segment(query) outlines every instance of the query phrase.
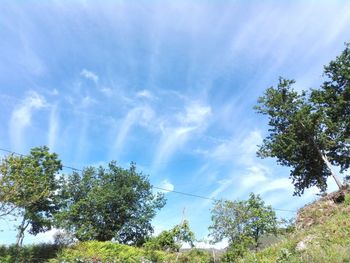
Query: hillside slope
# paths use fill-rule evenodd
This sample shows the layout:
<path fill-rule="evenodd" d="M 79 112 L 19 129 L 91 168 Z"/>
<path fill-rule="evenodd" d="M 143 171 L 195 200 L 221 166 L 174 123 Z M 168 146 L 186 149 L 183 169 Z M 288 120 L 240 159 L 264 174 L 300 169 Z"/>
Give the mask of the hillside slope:
<path fill-rule="evenodd" d="M 310 204 L 299 210 L 296 222 L 296 228 L 294 232 L 286 236 L 282 241 L 255 254 L 251 253 L 247 254 L 240 262 L 269 262 L 276 262 L 280 263 L 284 262 L 293 263 L 299 262 L 312 263 L 331 263 L 350 262 L 350 189 L 347 188 L 342 191 L 335 192 L 326 196 L 315 202 Z"/>

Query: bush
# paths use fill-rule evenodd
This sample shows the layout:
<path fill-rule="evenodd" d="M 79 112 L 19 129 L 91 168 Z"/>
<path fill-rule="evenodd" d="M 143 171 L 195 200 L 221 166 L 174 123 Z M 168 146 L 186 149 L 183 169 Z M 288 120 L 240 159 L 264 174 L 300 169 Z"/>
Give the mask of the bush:
<path fill-rule="evenodd" d="M 56 259 L 51 259 L 48 263 L 59 263 L 63 262 L 68 263 L 111 263 L 118 262 L 129 263 L 142 262 L 146 263 L 157 262 L 165 262 L 169 263 L 174 262 L 186 263 L 184 262 L 203 263 L 211 263 L 213 260 L 209 252 L 193 249 L 186 252 L 175 253 L 153 250 L 149 250 L 111 242 L 105 242 L 92 241 L 88 242 L 84 242 L 78 243 L 68 248 L 63 249 L 59 254 Z"/>
<path fill-rule="evenodd" d="M 197 249 L 193 249 L 181 254 L 178 259 L 178 262 L 189 263 L 210 263 L 214 262 L 214 261 L 211 255 L 208 251 L 205 251 Z"/>
<path fill-rule="evenodd" d="M 106 242 L 90 241 L 88 242 L 84 242 L 78 243 L 68 248 L 63 249 L 59 254 L 55 260 L 50 260 L 49 263 L 68 262 L 79 262 L 83 263 L 102 262 L 147 262 L 147 260 L 153 262 L 162 262 L 164 261 L 171 262 L 171 260 L 176 258 L 176 254 L 167 253 L 160 251 L 147 251 L 140 248 L 129 246 L 111 242 Z"/>
<path fill-rule="evenodd" d="M 348 195 L 345 195 L 344 201 L 344 205 L 349 206 L 350 206 L 350 194 L 346 194 Z"/>
<path fill-rule="evenodd" d="M 21 247 L 18 251 L 15 245 L 5 246 L 0 246 L 0 263 L 36 263 L 47 262 L 47 260 L 55 258 L 58 251 L 58 246 L 51 244 L 40 244 L 36 245 L 32 245 Z"/>
<path fill-rule="evenodd" d="M 157 250 L 170 251 L 172 252 L 179 251 L 183 242 L 188 243 L 193 247 L 194 245 L 195 237 L 194 233 L 190 230 L 188 221 L 184 220 L 181 224 L 175 226 L 171 229 L 162 231 L 158 236 L 149 238 L 149 240 L 142 246 L 147 250 Z"/>

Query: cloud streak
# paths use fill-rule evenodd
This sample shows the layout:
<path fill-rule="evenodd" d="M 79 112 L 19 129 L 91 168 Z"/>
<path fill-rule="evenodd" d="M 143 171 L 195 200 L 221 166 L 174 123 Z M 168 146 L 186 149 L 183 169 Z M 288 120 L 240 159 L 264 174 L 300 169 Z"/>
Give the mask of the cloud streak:
<path fill-rule="evenodd" d="M 99 79 L 98 75 L 93 72 L 86 69 L 83 69 L 80 74 L 82 76 L 92 81 L 96 84 L 98 83 Z"/>
<path fill-rule="evenodd" d="M 49 120 L 48 140 L 48 147 L 53 151 L 55 148 L 58 130 L 59 128 L 58 114 L 57 109 L 57 105 L 53 105 L 51 109 Z"/>
<path fill-rule="evenodd" d="M 10 120 L 9 125 L 9 134 L 11 139 L 11 143 L 14 149 L 22 149 L 24 142 L 24 130 L 29 127 L 32 123 L 32 116 L 35 111 L 44 108 L 47 104 L 45 98 L 36 92 L 34 91 L 30 91 L 27 96 L 20 104 L 17 108 L 13 110 Z"/>
<path fill-rule="evenodd" d="M 166 123 L 162 122 L 160 126 L 162 134 L 154 159 L 153 163 L 153 167 L 157 170 L 162 167 L 168 162 L 172 155 L 186 143 L 195 134 L 202 131 L 206 128 L 208 122 L 211 115 L 211 106 L 201 104 L 197 102 L 190 102 L 185 108 L 184 112 L 175 115 L 175 120 L 170 120 Z M 172 125 L 172 121 L 175 121 L 176 125 Z"/>

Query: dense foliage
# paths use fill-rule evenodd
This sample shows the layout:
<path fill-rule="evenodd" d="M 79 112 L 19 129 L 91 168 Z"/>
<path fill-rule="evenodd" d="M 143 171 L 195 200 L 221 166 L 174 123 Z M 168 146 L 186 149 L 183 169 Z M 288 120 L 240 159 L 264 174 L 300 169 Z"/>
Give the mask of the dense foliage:
<path fill-rule="evenodd" d="M 4 158 L 0 164 L 0 203 L 3 214 L 11 214 L 21 219 L 21 223 L 18 227 L 17 245 L 21 244 L 24 237 L 25 230 L 30 226 L 29 233 L 34 235 L 51 229 L 54 214 L 60 209 L 62 199 L 60 195 L 60 180 L 57 179 L 58 173 L 62 168 L 62 165 L 56 154 L 50 153 L 48 147 L 39 147 L 32 149 L 29 155 L 25 156 L 17 156 L 11 155 Z"/>
<path fill-rule="evenodd" d="M 229 250 L 226 256 L 231 260 L 240 256 L 242 256 L 245 251 L 251 247 L 259 248 L 259 240 L 263 235 L 271 233 L 276 233 L 277 229 L 277 221 L 275 213 L 270 206 L 266 206 L 264 202 L 259 195 L 250 194 L 250 198 L 245 201 L 227 201 L 220 200 L 216 202 L 211 212 L 212 214 L 212 226 L 210 226 L 211 234 L 214 242 L 222 241 L 224 239 L 228 239 L 229 245 Z"/>
<path fill-rule="evenodd" d="M 56 257 L 59 250 L 58 246 L 50 244 L 38 244 L 36 245 L 30 245 L 24 246 L 18 249 L 16 245 L 6 246 L 0 246 L 0 262 L 3 263 L 42 263 L 46 262 L 50 259 L 52 259 Z"/>
<path fill-rule="evenodd" d="M 50 263 L 67 262 L 75 262 L 86 263 L 101 262 L 105 263 L 110 262 L 123 262 L 127 263 L 142 262 L 169 262 L 167 263 L 176 262 L 183 263 L 187 262 L 200 263 L 209 263 L 213 262 L 212 258 L 208 252 L 194 249 L 187 252 L 175 253 L 153 250 L 148 250 L 144 249 L 120 244 L 111 242 L 103 242 L 92 241 L 86 242 L 79 243 L 71 248 L 67 248 L 60 252 L 56 259 L 49 260 Z"/>
<path fill-rule="evenodd" d="M 183 243 L 189 243 L 192 248 L 194 245 L 195 237 L 194 233 L 190 230 L 188 221 L 184 220 L 181 224 L 175 226 L 171 229 L 162 231 L 158 236 L 149 238 L 149 239 L 144 245 L 145 248 L 149 250 L 153 250 L 174 251 L 178 251 Z"/>
<path fill-rule="evenodd" d="M 293 168 L 290 173 L 295 189 L 295 194 L 299 195 L 303 193 L 306 187 L 317 186 L 321 191 L 325 191 L 327 187 L 327 178 L 332 175 L 341 189 L 342 185 L 340 181 L 332 170 L 331 164 L 339 166 L 342 173 L 350 167 L 350 48 L 349 43 L 339 57 L 329 63 L 325 68 L 324 74 L 327 78 L 320 88 L 312 90 L 309 94 L 303 91 L 298 92 L 292 88 L 294 81 L 280 78 L 277 87 L 271 87 L 266 90 L 263 96 L 259 98 L 256 108 L 257 112 L 269 116 L 269 134 L 264 140 L 258 152 L 259 157 L 276 157 L 279 164 Z"/>
<path fill-rule="evenodd" d="M 117 166 L 115 162 L 111 162 L 107 168 L 100 167 L 98 168 L 89 167 L 83 170 L 82 174 L 75 172 L 69 177 L 64 188 L 67 200 L 67 205 L 57 218 L 58 225 L 74 235 L 80 241 L 98 240 L 99 241 L 108 241 L 114 239 L 121 243 L 134 244 L 138 245 L 142 244 L 145 240 L 154 231 L 150 221 L 156 215 L 156 211 L 165 205 L 165 200 L 162 194 L 153 194 L 151 185 L 147 177 L 142 174 L 137 172 L 133 163 L 128 170 Z"/>
<path fill-rule="evenodd" d="M 329 142 L 327 155 L 329 156 L 331 162 L 341 168 L 341 172 L 347 170 L 350 166 L 350 42 L 345 47 L 344 51 L 324 68 L 324 74 L 327 79 L 321 86 L 321 88 L 313 90 L 311 94 L 311 100 L 318 112 L 325 116 L 326 121 L 324 127 L 324 134 L 330 139 Z"/>

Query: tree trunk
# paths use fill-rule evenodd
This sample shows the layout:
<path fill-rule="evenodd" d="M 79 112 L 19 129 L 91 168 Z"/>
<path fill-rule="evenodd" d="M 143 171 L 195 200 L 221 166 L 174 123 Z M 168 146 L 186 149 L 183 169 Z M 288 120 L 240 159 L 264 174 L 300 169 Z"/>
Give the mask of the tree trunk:
<path fill-rule="evenodd" d="M 317 144 L 312 136 L 310 136 L 310 138 L 312 142 L 317 150 L 319 154 L 325 163 L 331 173 L 331 174 L 335 181 L 339 189 L 342 189 L 343 186 L 336 174 L 335 174 L 329 161 L 326 155 L 322 153 L 322 152 L 319 148 Z M 301 122 L 300 122 L 303 128 L 305 129 L 305 125 Z"/>
<path fill-rule="evenodd" d="M 16 241 L 16 247 L 18 248 L 22 242 L 24 233 L 24 230 L 25 218 L 24 216 L 22 222 L 18 228 L 18 231 Z"/>
<path fill-rule="evenodd" d="M 29 222 L 26 223 L 28 224 L 25 224 L 26 220 L 25 216 L 24 216 L 20 226 L 18 227 L 18 231 L 16 241 L 16 246 L 18 249 L 21 245 L 22 246 L 23 241 L 24 237 L 24 233 L 29 224 Z"/>
<path fill-rule="evenodd" d="M 258 250 L 259 244 L 259 229 L 258 227 L 255 231 L 255 238 L 254 236 L 255 242 L 255 252 L 259 251 Z"/>
<path fill-rule="evenodd" d="M 319 151 L 322 158 L 330 171 L 332 176 L 334 179 L 336 183 L 340 190 L 343 186 L 337 175 L 335 174 L 329 161 L 326 155 L 323 154 Z"/>

